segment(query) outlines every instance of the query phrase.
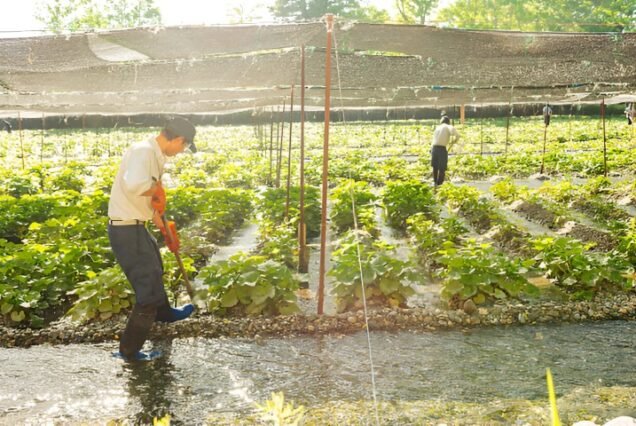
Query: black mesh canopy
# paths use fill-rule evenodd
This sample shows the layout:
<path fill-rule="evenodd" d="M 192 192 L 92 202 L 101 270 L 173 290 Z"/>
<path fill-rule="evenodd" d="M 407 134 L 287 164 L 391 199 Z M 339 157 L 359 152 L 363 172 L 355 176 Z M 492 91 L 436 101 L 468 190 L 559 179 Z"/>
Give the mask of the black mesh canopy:
<path fill-rule="evenodd" d="M 279 106 L 289 94 L 291 84 L 300 84 L 300 46 L 306 45 L 307 107 L 320 108 L 324 103 L 326 26 L 323 22 L 303 24 L 152 28 L 41 37 L 0 39 L 0 105 L 3 112 L 22 111 L 71 114 L 90 113 L 126 114 L 164 112 L 187 113 L 220 112 Z M 564 103 L 597 101 L 600 97 L 635 93 L 636 84 L 636 34 L 576 33 L 531 33 L 455 30 L 416 25 L 362 24 L 341 22 L 334 28 L 334 50 L 332 54 L 332 104 L 334 108 L 401 107 L 537 102 Z"/>

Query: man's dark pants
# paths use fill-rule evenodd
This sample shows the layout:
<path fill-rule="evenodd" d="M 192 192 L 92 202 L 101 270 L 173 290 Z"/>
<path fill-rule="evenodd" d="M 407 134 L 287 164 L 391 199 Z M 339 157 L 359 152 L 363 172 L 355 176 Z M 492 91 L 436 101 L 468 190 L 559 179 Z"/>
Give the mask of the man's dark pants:
<path fill-rule="evenodd" d="M 431 164 L 433 168 L 433 177 L 434 185 L 437 186 L 441 185 L 444 181 L 445 177 L 445 172 L 447 168 L 448 160 L 448 154 L 447 150 L 445 146 L 437 145 L 433 145 L 431 152 Z"/>
<path fill-rule="evenodd" d="M 163 284 L 163 265 L 157 243 L 142 223 L 136 225 L 108 226 L 108 233 L 111 245 L 117 261 L 134 289 L 136 297 L 136 302 L 120 340 L 120 352 L 126 358 L 134 356 L 142 347 L 149 334 L 151 327 L 155 321 L 169 321 L 173 318 Z"/>

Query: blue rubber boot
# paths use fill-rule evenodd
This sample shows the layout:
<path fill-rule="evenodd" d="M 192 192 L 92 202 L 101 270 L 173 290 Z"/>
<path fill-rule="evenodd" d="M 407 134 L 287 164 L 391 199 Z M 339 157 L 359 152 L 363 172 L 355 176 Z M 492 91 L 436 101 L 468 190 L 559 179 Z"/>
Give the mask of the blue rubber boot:
<path fill-rule="evenodd" d="M 161 356 L 163 354 L 159 351 L 155 351 L 147 352 L 138 351 L 131 357 L 125 357 L 121 352 L 117 352 L 113 353 L 113 357 L 129 362 L 136 361 L 152 361 Z"/>
<path fill-rule="evenodd" d="M 194 306 L 190 304 L 185 305 L 180 308 L 171 308 L 167 301 L 158 307 L 155 319 L 157 321 L 166 323 L 170 323 L 182 320 L 188 318 L 192 314 L 194 310 Z"/>
<path fill-rule="evenodd" d="M 187 304 L 179 308 L 171 308 L 172 318 L 166 322 L 174 322 L 182 320 L 188 318 L 194 311 L 194 306 L 191 304 Z"/>

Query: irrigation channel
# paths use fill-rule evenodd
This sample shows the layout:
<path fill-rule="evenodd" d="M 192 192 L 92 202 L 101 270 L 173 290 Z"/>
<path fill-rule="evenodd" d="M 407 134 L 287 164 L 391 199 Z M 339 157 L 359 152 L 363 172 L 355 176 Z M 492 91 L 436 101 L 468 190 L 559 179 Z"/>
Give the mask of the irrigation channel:
<path fill-rule="evenodd" d="M 254 410 L 254 403 L 268 399 L 271 392 L 284 390 L 286 397 L 306 406 L 314 406 L 333 401 L 369 400 L 370 390 L 365 334 L 352 335 L 253 340 L 237 339 L 180 339 L 155 344 L 164 352 L 163 358 L 147 364 L 127 365 L 111 357 L 116 344 L 52 346 L 39 346 L 27 349 L 0 349 L 0 423 L 5 424 L 54 421 L 98 421 L 113 418 L 148 420 L 148 416 L 171 413 L 173 420 L 191 424 L 204 420 L 212 412 L 246 416 Z M 468 331 L 445 331 L 429 333 L 390 332 L 372 332 L 379 400 L 430 400 L 478 402 L 507 399 L 546 399 L 544 367 L 551 367 L 556 379 L 558 392 L 562 396 L 582 386 L 587 392 L 596 386 L 626 386 L 636 389 L 636 345 L 636 322 L 611 321 L 588 324 L 572 324 L 553 326 L 500 327 Z M 636 407 L 632 405 L 609 415 L 636 415 Z M 572 406 L 579 410 L 590 407 Z"/>

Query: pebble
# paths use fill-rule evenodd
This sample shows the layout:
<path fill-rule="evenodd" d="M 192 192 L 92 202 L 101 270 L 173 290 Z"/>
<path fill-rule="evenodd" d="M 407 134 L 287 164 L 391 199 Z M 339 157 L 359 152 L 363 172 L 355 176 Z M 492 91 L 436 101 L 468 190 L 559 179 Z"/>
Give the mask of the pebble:
<path fill-rule="evenodd" d="M 445 310 L 437 308 L 389 309 L 385 308 L 372 309 L 368 312 L 370 328 L 376 330 L 429 330 L 505 324 L 525 324 L 561 321 L 578 321 L 612 319 L 636 319 L 636 292 L 622 294 L 599 297 L 595 300 L 587 302 L 573 302 L 559 305 L 554 302 L 526 305 L 517 302 L 477 308 L 472 316 L 466 313 L 464 305 L 461 310 Z M 196 316 L 186 321 L 154 327 L 150 337 L 158 339 L 169 339 L 177 337 L 216 337 L 231 336 L 242 337 L 265 336 L 277 335 L 284 336 L 304 333 L 319 334 L 342 332 L 355 332 L 366 326 L 362 309 L 333 316 L 302 315 L 271 317 L 237 318 L 233 317 L 223 318 L 206 314 Z M 0 324 L 0 347 L 25 347 L 46 343 L 64 344 L 75 343 L 91 343 L 116 340 L 126 324 L 126 315 L 119 315 L 102 322 L 96 322 L 80 325 L 64 320 L 60 321 L 40 330 L 4 326 Z"/>

